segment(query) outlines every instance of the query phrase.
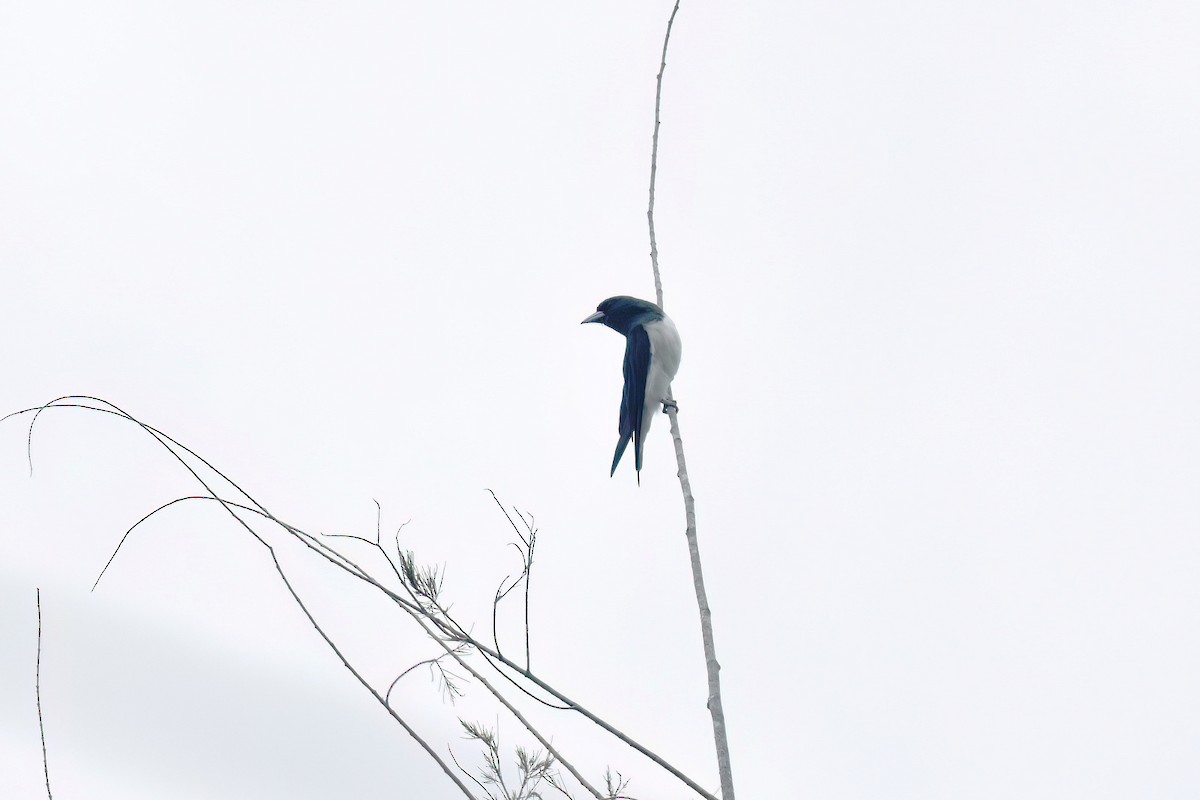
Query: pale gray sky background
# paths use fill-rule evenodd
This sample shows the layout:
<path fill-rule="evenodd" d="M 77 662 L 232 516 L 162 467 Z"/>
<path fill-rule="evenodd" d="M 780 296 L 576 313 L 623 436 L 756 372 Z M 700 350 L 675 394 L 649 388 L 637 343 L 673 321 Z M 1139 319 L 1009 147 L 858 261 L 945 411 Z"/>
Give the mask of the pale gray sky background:
<path fill-rule="evenodd" d="M 748 798 L 1193 798 L 1200 795 L 1200 357 L 1200 9 L 1192 2 L 721 3 L 685 0 L 674 31 L 664 99 L 658 218 L 667 306 L 685 341 L 676 389 L 697 502 L 739 793 Z M 669 3 L 0 2 L 0 412 L 75 392 L 104 396 L 203 452 L 283 517 L 310 530 L 372 532 L 376 500 L 424 561 L 446 564 L 456 610 L 485 631 L 492 588 L 517 565 L 486 487 L 537 517 L 542 535 L 533 595 L 534 665 L 548 678 L 715 789 L 699 636 L 666 418 L 655 422 L 640 489 L 627 465 L 609 479 L 620 389 L 621 339 L 578 322 L 609 294 L 653 295 L 644 216 L 655 74 Z M 35 585 L 44 591 L 43 697 L 56 798 L 455 798 L 456 791 L 340 665 L 292 605 L 261 552 L 215 508 L 181 507 L 143 527 L 95 594 L 87 590 L 124 529 L 154 506 L 197 487 L 128 423 L 66 410 L 41 419 L 29 478 L 23 420 L 0 424 L 0 797 L 38 797 L 44 792 L 33 693 Z M 368 592 L 291 560 L 321 613 L 377 685 L 432 651 Z M 570 716 L 537 715 L 593 779 L 609 764 L 633 778 L 637 798 L 688 798 L 687 789 Z M 399 705 L 423 735 L 476 763 L 453 718 L 497 719 L 479 690 L 451 709 L 424 676 L 407 677 Z M 528 743 L 502 715 L 506 743 Z"/>

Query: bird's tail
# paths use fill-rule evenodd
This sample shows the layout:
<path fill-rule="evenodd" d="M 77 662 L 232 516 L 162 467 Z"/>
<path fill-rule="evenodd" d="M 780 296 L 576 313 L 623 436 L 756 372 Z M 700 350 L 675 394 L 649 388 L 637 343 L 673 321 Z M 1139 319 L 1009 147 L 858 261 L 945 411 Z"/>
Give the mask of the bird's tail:
<path fill-rule="evenodd" d="M 638 486 L 640 487 L 640 472 L 642 468 L 643 444 L 643 430 L 635 430 L 633 436 L 635 455 L 635 468 Z"/>
<path fill-rule="evenodd" d="M 614 475 L 616 469 L 631 438 L 629 434 L 625 434 L 620 437 L 615 452 L 610 473 L 610 478 Z"/>

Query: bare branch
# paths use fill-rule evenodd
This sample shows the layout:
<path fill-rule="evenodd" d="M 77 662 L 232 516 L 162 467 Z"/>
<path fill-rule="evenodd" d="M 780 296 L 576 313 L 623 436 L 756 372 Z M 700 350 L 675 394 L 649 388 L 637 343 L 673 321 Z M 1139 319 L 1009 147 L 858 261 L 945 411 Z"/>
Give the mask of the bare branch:
<path fill-rule="evenodd" d="M 520 711 L 489 682 L 484 676 L 461 657 L 451 651 L 448 645 L 440 637 L 434 636 L 428 627 L 427 620 L 409 611 L 414 620 L 436 641 L 450 654 L 452 658 L 476 680 L 512 714 L 525 729 L 530 732 L 554 759 L 565 767 L 580 784 L 598 800 L 604 800 L 599 793 L 570 762 L 566 761 L 547 739 L 539 733 Z M 481 651 L 489 648 L 472 639 L 469 644 Z"/>
<path fill-rule="evenodd" d="M 417 569 L 412 553 L 401 553 L 399 568 L 383 555 L 410 597 L 406 599 L 382 584 L 354 561 L 323 543 L 321 539 L 277 518 L 237 484 L 200 455 L 163 432 L 138 420 L 107 401 L 89 396 L 72 396 L 58 399 L 49 404 L 14 413 L 39 412 L 48 408 L 76 408 L 114 415 L 133 423 L 153 437 L 210 494 L 187 499 L 203 499 L 217 502 L 267 551 L 293 597 L 298 598 L 282 570 L 269 543 L 236 512 L 251 513 L 275 524 L 336 567 L 382 592 L 413 618 L 424 631 L 445 650 L 457 650 L 460 644 L 469 645 L 556 699 L 566 707 L 579 713 L 665 769 L 707 800 L 717 799 L 662 758 L 551 686 L 528 669 L 513 662 L 479 641 L 449 616 L 448 610 L 436 602 L 441 590 L 439 571 L 433 568 Z M 598 800 L 605 800 L 528 722 L 490 683 L 455 652 L 450 656 L 478 681 L 522 723 L 558 762 L 568 768 L 574 778 Z M 318 631 L 347 667 L 384 707 L 437 762 L 469 798 L 469 792 L 453 772 L 398 716 L 382 697 L 356 673 L 302 605 L 302 609 Z M 246 505 L 220 497 L 182 454 L 187 454 L 223 480 L 246 499 Z M 424 602 L 412 589 L 419 586 L 426 595 Z M 508 681 L 517 683 L 501 671 Z M 62 400 L 86 401 L 68 403 Z"/>
<path fill-rule="evenodd" d="M 684 455 L 673 392 L 669 389 L 665 409 L 669 414 L 685 508 L 686 533 L 701 623 L 703 647 L 708 681 L 708 697 L 707 706 L 710 710 L 723 800 L 734 800 L 734 791 L 728 742 L 720 690 L 719 667 L 716 657 L 710 610 L 704 585 L 696 531 L 694 503 Z M 657 76 L 647 218 L 651 248 L 651 261 L 658 305 L 664 308 L 663 293 L 654 223 L 654 212 L 662 90 L 669 40 L 680 2 L 676 0 L 667 24 L 659 72 Z"/>
<path fill-rule="evenodd" d="M 444 698 L 448 699 L 453 703 L 455 697 L 463 697 L 463 692 L 454 681 L 460 677 L 442 667 L 441 661 L 447 657 L 448 653 L 443 653 L 438 656 L 420 661 L 405 669 L 393 680 L 384 696 L 386 702 L 390 705 L 390 693 L 402 678 L 421 666 L 429 666 L 432 679 L 435 673 L 441 678 L 439 686 Z M 465 651 L 466 645 L 459 645 L 455 650 L 461 654 Z"/>
<path fill-rule="evenodd" d="M 445 648 L 445 642 L 427 626 L 434 626 L 449 640 L 465 643 L 507 667 L 562 703 L 564 708 L 577 712 L 643 755 L 678 779 L 706 800 L 717 800 L 716 796 L 706 790 L 680 770 L 646 747 L 553 687 L 530 671 L 511 661 L 477 640 L 450 618 L 442 619 L 445 609 L 435 609 L 438 613 L 432 613 L 415 600 L 411 602 L 397 595 L 347 559 L 334 557 L 335 553 L 319 542 L 313 541 L 313 549 L 321 553 L 334 564 L 386 594 L 421 625 L 428 635 Z M 288 530 L 301 538 L 313 539 L 312 535 L 288 525 Z M 481 678 L 475 670 L 460 662 L 474 677 Z M 481 680 L 488 689 L 503 702 L 494 688 Z M 501 672 L 511 683 L 516 684 L 510 677 Z M 530 693 L 518 685 L 524 693 Z"/>
<path fill-rule="evenodd" d="M 369 545 L 376 545 L 376 543 L 355 534 L 342 534 L 318 532 L 322 536 L 329 538 L 346 538 L 359 541 Z"/>
<path fill-rule="evenodd" d="M 497 800 L 488 788 L 471 774 L 471 772 L 462 766 L 454 755 L 451 748 L 447 747 L 448 752 L 456 767 L 480 787 L 490 800 Z"/>
<path fill-rule="evenodd" d="M 531 573 L 536 543 L 537 533 L 532 513 L 527 520 L 517 507 L 513 509 L 525 527 L 527 533 L 522 533 L 492 490 L 488 489 L 494 501 L 502 512 L 520 541 L 508 543 L 517 550 L 522 560 L 522 575 L 502 592 L 498 590 L 493 606 L 493 639 L 497 651 L 501 651 L 496 630 L 497 604 L 517 585 L 524 582 L 524 608 L 526 669 L 531 669 L 531 655 L 529 607 Z M 505 587 L 502 581 L 501 588 Z"/>
<path fill-rule="evenodd" d="M 525 576 L 524 597 L 526 660 L 526 670 L 531 669 L 531 654 L 529 612 L 529 604 L 532 568 L 537 538 L 537 530 L 533 523 L 533 517 L 531 513 L 528 523 L 522 515 L 522 521 L 526 526 L 529 536 L 526 542 L 527 548 L 526 552 L 524 578 Z"/>
<path fill-rule="evenodd" d="M 341 661 L 346 668 L 375 698 L 380 704 L 420 747 L 427 752 L 469 800 L 476 800 L 474 795 L 430 745 L 403 719 L 365 678 L 358 672 L 332 640 L 321 627 L 297 593 L 280 565 L 273 548 L 268 545 L 271 559 L 280 578 L 297 604 L 313 626 Z"/>
<path fill-rule="evenodd" d="M 663 78 L 665 71 L 667 49 L 672 28 L 681 0 L 676 0 L 669 18 L 664 39 L 660 69 L 657 76 L 649 188 L 649 198 L 647 215 L 651 248 L 650 252 L 658 306 L 663 307 L 663 292 L 658 260 L 658 253 L 654 222 L 655 193 L 657 172 L 659 133 L 661 123 L 661 105 Z"/>
<path fill-rule="evenodd" d="M 262 515 L 262 512 L 248 506 L 239 503 L 210 496 L 202 496 L 194 495 L 177 498 L 162 505 L 142 517 L 127 530 L 110 556 L 93 585 L 92 590 L 93 592 L 102 578 L 115 559 L 121 548 L 133 530 L 160 512 L 180 502 L 196 500 L 205 501 L 215 501 L 235 507 L 245 511 Z"/>
<path fill-rule="evenodd" d="M 36 591 L 38 628 L 37 629 L 37 646 L 35 692 L 42 751 L 44 774 L 48 798 L 52 799 L 52 795 L 48 770 L 48 764 L 44 722 L 40 693 L 40 674 L 42 635 L 42 618 L 40 600 L 40 586 Z"/>
<path fill-rule="evenodd" d="M 234 504 L 220 498 L 210 485 L 172 448 L 172 444 L 194 456 L 241 493 L 266 516 L 292 532 L 298 530 L 278 521 L 238 486 L 205 460 L 170 437 L 146 425 L 109 402 L 97 398 L 86 397 L 82 399 L 106 404 L 113 410 L 88 406 L 83 407 L 115 414 L 133 422 L 153 436 L 205 489 L 213 499 L 217 500 L 242 527 L 267 550 L 278 574 L 295 601 L 320 635 L 351 673 L 376 699 L 408 734 L 415 741 L 430 755 L 467 798 L 475 800 L 474 795 L 432 748 L 385 702 L 383 697 L 370 685 L 345 657 L 333 641 L 319 625 L 299 596 L 285 574 L 271 545 L 237 514 Z M 340 560 L 328 559 L 354 575 L 366 575 L 346 558 Z M 38 414 L 49 406 L 37 409 Z"/>

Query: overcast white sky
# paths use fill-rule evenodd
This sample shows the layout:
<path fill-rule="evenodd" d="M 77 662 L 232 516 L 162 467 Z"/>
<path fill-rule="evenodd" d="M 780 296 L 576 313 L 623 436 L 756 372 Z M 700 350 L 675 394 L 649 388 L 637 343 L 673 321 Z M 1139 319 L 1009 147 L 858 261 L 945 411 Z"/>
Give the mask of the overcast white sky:
<path fill-rule="evenodd" d="M 1192 2 L 722 3 L 684 0 L 672 40 L 664 102 L 657 218 L 667 306 L 685 341 L 675 389 L 696 497 L 737 782 L 742 798 L 1193 798 L 1200 794 L 1200 352 L 1200 9 Z M 623 342 L 609 330 L 577 323 L 609 294 L 653 295 L 644 216 L 655 73 L 670 3 L 267 3 L 0 2 L 0 412 L 79 392 L 105 397 L 203 452 L 279 515 L 309 530 L 372 533 L 376 499 L 422 560 L 445 565 L 456 612 L 486 631 L 493 587 L 517 565 L 487 488 L 536 517 L 542 534 L 532 600 L 535 669 L 715 790 L 699 635 L 666 418 L 652 430 L 640 489 L 627 464 L 611 480 Z M 266 559 L 216 508 L 179 507 L 141 529 L 95 594 L 87 590 L 123 531 L 148 510 L 198 487 L 130 424 L 66 410 L 41 419 L 29 478 L 23 419 L 0 424 L 0 796 L 44 794 L 33 691 L 36 585 L 44 596 L 43 694 L 54 796 L 81 798 L 454 798 L 459 794 L 341 666 L 288 599 Z M 432 650 L 368 592 L 291 558 L 299 580 L 370 679 L 380 685 Z M 569 716 L 536 715 L 594 780 L 611 763 L 641 799 L 689 797 L 685 787 Z M 402 713 L 432 742 L 476 763 L 453 715 L 499 724 L 507 744 L 529 743 L 476 689 L 455 709 L 415 673 L 400 693 Z"/>

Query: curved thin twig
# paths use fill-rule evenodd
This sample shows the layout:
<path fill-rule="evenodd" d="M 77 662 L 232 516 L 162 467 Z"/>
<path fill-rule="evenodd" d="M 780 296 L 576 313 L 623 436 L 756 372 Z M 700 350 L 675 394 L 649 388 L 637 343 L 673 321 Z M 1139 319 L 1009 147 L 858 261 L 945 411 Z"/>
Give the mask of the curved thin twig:
<path fill-rule="evenodd" d="M 223 502 L 243 510 L 261 515 L 262 512 L 242 504 L 205 495 L 194 495 L 177 498 L 161 505 L 144 516 L 127 529 L 120 540 L 93 584 L 92 591 L 96 589 L 100 581 L 113 562 L 128 538 L 136 528 L 160 512 L 180 502 L 196 500 Z"/>
<path fill-rule="evenodd" d="M 443 653 L 437 656 L 417 662 L 404 670 L 393 680 L 384 696 L 386 702 L 390 703 L 390 694 L 401 679 L 414 670 L 422 666 L 431 666 L 431 671 L 436 667 L 440 672 L 445 691 L 449 692 L 453 703 L 453 696 L 462 696 L 462 691 L 447 678 L 447 674 L 459 677 L 453 673 L 449 673 L 441 666 L 440 661 L 447 656 Z"/>
<path fill-rule="evenodd" d="M 447 750 L 456 767 L 480 787 L 490 800 L 497 800 L 490 790 L 472 774 L 458 762 L 451 748 L 447 745 Z"/>
<path fill-rule="evenodd" d="M 168 441 L 194 456 L 241 493 L 260 510 L 246 509 L 266 517 L 292 532 L 298 530 L 278 520 L 226 476 L 190 449 L 133 417 L 115 405 L 99 398 L 79 396 L 84 399 L 105 404 L 113 410 L 84 406 L 93 410 L 113 413 L 134 423 L 150 434 L 174 457 L 245 530 L 267 550 L 279 576 L 294 599 L 319 634 L 351 673 L 376 699 L 413 740 L 433 758 L 450 780 L 471 800 L 476 798 L 433 748 L 394 710 L 348 661 L 333 641 L 320 626 L 294 589 L 278 560 L 273 547 L 243 519 L 235 512 L 234 507 L 244 507 L 221 498 L 209 484 L 169 445 Z M 351 574 L 366 576 L 348 560 L 343 558 L 346 564 L 327 558 Z M 48 405 L 37 408 L 37 413 L 49 407 L 63 407 L 63 405 Z"/>

